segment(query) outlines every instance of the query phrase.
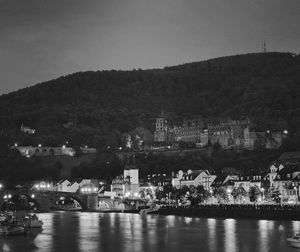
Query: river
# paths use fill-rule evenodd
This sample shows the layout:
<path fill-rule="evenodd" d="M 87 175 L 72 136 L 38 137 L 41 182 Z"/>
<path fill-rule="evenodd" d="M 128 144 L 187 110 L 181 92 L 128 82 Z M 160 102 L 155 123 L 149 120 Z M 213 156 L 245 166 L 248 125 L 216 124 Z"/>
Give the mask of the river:
<path fill-rule="evenodd" d="M 147 215 L 141 216 L 137 214 L 117 213 L 66 212 L 52 212 L 38 214 L 39 218 L 44 222 L 43 230 L 23 236 L 0 237 L 0 251 L 26 252 L 35 251 L 60 251 L 64 252 L 91 251 L 113 252 L 152 251 L 170 251 L 174 252 L 199 251 L 211 252 L 222 251 L 228 252 L 241 251 L 250 252 L 259 251 L 282 252 L 299 250 L 288 246 L 285 238 L 295 233 L 300 233 L 300 221 L 282 221 L 238 219 L 195 218 L 176 216 Z"/>

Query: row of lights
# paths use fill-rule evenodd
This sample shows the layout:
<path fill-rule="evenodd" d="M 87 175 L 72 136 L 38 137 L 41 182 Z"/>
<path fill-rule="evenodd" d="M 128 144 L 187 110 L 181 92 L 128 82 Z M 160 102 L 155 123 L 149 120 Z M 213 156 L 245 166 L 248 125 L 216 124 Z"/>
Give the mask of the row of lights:
<path fill-rule="evenodd" d="M 11 199 L 12 197 L 12 195 L 11 194 L 7 194 L 3 196 L 3 199 Z M 35 198 L 35 195 L 33 194 L 32 193 L 31 198 Z"/>
<path fill-rule="evenodd" d="M 119 148 L 118 146 L 118 150 L 122 151 L 120 150 L 124 149 L 120 146 Z M 107 146 L 107 149 L 110 150 L 112 148 L 109 146 Z"/>
<path fill-rule="evenodd" d="M 66 144 L 62 145 L 62 148 L 66 148 L 66 146 L 68 143 L 68 141 L 66 141 Z M 14 146 L 17 147 L 18 147 L 18 143 L 14 143 Z M 42 144 L 38 144 L 38 147 L 41 148 L 42 146 Z M 88 145 L 85 145 L 84 148 L 87 149 L 88 147 Z M 112 147 L 108 146 L 107 145 L 107 149 L 110 149 Z M 122 150 L 122 147 L 118 147 L 119 150 Z"/>
<path fill-rule="evenodd" d="M 50 188 L 50 184 L 45 185 L 47 184 L 37 184 L 36 183 L 35 188 Z"/>
<path fill-rule="evenodd" d="M 86 192 L 90 193 L 93 192 L 97 192 L 98 190 L 98 188 L 96 187 L 93 188 L 89 187 L 83 187 L 85 188 L 81 188 L 81 192 Z"/>
<path fill-rule="evenodd" d="M 288 130 L 283 130 L 284 135 L 285 134 L 288 134 Z M 42 146 L 42 144 L 38 144 L 38 147 L 41 148 Z M 18 147 L 18 143 L 15 143 L 14 146 L 17 147 Z M 66 145 L 62 145 L 62 148 L 66 148 Z M 89 147 L 86 145 L 83 147 L 87 149 Z M 265 131 L 269 134 L 270 132 L 270 130 Z M 109 146 L 107 146 L 108 151 L 111 147 Z M 171 149 L 171 146 L 167 146 L 168 149 Z M 119 150 L 122 150 L 122 147 L 118 147 Z M 68 144 L 68 141 L 66 141 L 66 144 Z"/>
<path fill-rule="evenodd" d="M 4 195 L 3 198 L 4 199 L 9 199 L 13 196 L 10 194 L 6 194 L 8 195 Z"/>
<path fill-rule="evenodd" d="M 226 190 L 228 194 L 231 194 L 232 193 L 232 189 L 228 188 L 226 189 L 228 190 Z M 263 193 L 265 189 L 264 188 L 260 188 L 260 191 Z"/>
<path fill-rule="evenodd" d="M 282 131 L 284 135 L 285 133 L 287 135 L 288 134 L 288 130 L 284 130 Z M 270 132 L 270 130 L 265 131 L 269 134 Z"/>

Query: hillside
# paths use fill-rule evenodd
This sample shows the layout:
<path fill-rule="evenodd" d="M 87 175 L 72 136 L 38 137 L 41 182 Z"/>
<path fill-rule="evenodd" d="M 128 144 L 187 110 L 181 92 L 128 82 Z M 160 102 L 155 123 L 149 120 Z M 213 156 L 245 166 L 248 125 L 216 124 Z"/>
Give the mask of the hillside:
<path fill-rule="evenodd" d="M 154 119 L 162 109 L 169 112 L 169 117 L 174 121 L 179 121 L 185 117 L 200 115 L 207 119 L 218 117 L 230 118 L 234 119 L 248 117 L 254 121 L 253 127 L 257 130 L 275 130 L 287 128 L 292 135 L 299 131 L 300 117 L 300 84 L 300 56 L 288 53 L 258 53 L 219 58 L 160 69 L 124 71 L 112 71 L 80 72 L 65 76 L 8 94 L 0 96 L 0 128 L 9 134 L 9 142 L 18 141 L 24 144 L 42 143 L 48 145 L 58 145 L 67 141 L 73 145 L 85 144 L 100 148 L 107 145 L 118 146 L 122 144 L 122 134 L 141 126 L 153 132 Z M 20 127 L 22 123 L 37 130 L 34 138 L 20 134 Z"/>

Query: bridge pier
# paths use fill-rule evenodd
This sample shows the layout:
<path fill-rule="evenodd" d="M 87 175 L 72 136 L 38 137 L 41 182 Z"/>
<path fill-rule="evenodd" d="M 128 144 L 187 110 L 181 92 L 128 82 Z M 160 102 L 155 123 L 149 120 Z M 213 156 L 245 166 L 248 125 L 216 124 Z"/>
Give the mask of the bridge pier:
<path fill-rule="evenodd" d="M 86 203 L 87 209 L 90 210 L 94 210 L 98 209 L 99 202 L 98 197 L 98 195 L 96 194 L 94 195 L 88 195 L 86 199 L 87 202 Z"/>
<path fill-rule="evenodd" d="M 43 212 L 46 211 L 50 211 L 51 209 L 52 204 L 50 203 L 49 196 L 47 195 L 39 195 L 38 198 L 39 210 Z"/>

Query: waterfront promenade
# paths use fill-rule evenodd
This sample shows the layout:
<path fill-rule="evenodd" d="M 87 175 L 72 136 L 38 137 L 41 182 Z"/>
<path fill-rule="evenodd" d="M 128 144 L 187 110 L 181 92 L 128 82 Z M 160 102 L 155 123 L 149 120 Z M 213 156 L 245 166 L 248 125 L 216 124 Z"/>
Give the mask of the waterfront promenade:
<path fill-rule="evenodd" d="M 164 215 L 176 215 L 181 216 L 202 217 L 230 218 L 244 218 L 267 219 L 297 220 L 300 220 L 300 205 L 285 205 L 273 204 L 275 205 L 267 204 L 228 204 L 222 204 L 218 205 L 200 205 L 196 207 L 177 207 L 165 206 L 159 209 L 157 213 Z"/>

